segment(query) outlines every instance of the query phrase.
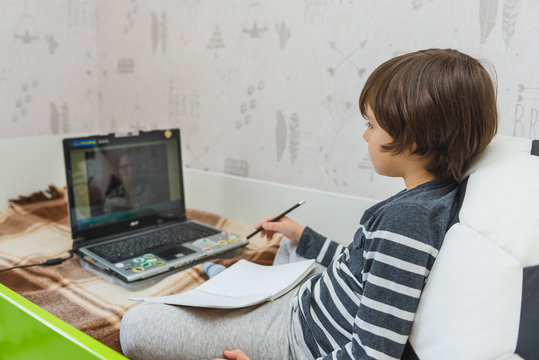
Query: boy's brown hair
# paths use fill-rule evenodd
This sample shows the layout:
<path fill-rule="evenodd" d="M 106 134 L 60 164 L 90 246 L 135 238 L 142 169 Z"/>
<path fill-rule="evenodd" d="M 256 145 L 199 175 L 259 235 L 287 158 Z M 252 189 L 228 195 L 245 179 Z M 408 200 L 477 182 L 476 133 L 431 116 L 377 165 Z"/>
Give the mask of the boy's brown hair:
<path fill-rule="evenodd" d="M 370 107 L 378 123 L 393 139 L 391 143 L 381 146 L 383 150 L 398 154 L 406 151 L 422 156 L 429 156 L 432 160 L 426 169 L 438 178 L 452 178 L 460 182 L 466 167 L 471 159 L 485 149 L 496 133 L 498 121 L 495 90 L 491 77 L 479 61 L 456 50 L 430 49 L 402 55 L 389 60 L 378 67 L 368 78 L 360 96 L 359 105 L 361 113 L 365 116 L 367 107 Z"/>

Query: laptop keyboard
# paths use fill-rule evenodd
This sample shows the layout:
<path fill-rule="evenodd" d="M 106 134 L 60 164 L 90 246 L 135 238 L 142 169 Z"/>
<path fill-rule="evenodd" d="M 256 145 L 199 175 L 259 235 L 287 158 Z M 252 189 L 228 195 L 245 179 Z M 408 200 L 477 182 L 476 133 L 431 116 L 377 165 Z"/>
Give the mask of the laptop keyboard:
<path fill-rule="evenodd" d="M 194 240 L 210 236 L 218 233 L 221 231 L 214 229 L 192 222 L 186 222 L 160 230 L 133 236 L 126 239 L 92 247 L 91 250 L 98 255 L 110 262 L 114 263 L 162 248 L 169 244 L 176 244 Z"/>

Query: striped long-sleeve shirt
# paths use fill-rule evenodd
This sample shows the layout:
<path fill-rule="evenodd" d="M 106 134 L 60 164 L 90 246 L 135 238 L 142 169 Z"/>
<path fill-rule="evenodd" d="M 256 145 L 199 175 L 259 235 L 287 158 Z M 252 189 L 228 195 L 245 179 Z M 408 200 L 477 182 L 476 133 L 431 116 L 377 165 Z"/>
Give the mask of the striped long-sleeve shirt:
<path fill-rule="evenodd" d="M 445 180 L 434 180 L 407 191 L 403 191 L 365 211 L 352 243 L 346 247 L 330 240 L 308 228 L 303 233 L 297 249 L 298 254 L 315 260 L 328 267 L 326 271 L 307 280 L 299 289 L 299 316 L 305 342 L 315 358 L 330 359 L 400 359 L 409 336 L 421 293 L 445 235 L 455 216 L 458 202 L 458 188 L 456 183 Z"/>

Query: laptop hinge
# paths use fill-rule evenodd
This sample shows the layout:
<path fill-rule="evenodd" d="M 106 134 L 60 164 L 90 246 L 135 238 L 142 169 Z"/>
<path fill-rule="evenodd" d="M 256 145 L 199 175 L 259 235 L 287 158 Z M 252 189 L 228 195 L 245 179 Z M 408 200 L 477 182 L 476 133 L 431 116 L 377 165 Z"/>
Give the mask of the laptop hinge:
<path fill-rule="evenodd" d="M 78 237 L 73 239 L 73 250 L 77 252 L 80 247 L 79 244 L 84 244 L 85 240 L 86 239 L 82 237 Z"/>

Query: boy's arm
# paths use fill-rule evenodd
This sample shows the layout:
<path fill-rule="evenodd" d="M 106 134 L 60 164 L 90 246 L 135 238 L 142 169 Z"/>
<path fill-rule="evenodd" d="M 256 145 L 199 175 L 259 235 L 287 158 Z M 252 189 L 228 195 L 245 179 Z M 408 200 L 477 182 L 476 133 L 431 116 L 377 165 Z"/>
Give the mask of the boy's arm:
<path fill-rule="evenodd" d="M 280 233 L 288 238 L 293 242 L 298 244 L 296 253 L 306 258 L 315 259 L 319 263 L 327 267 L 335 257 L 341 254 L 345 250 L 344 246 L 328 239 L 309 228 L 297 223 L 291 219 L 285 216 L 275 223 L 271 221 L 276 215 L 271 215 L 262 220 L 255 228 L 262 227 L 261 237 L 267 237 L 270 241 L 275 233 Z"/>
<path fill-rule="evenodd" d="M 343 252 L 345 248 L 344 246 L 327 238 L 311 229 L 310 227 L 306 227 L 301 236 L 296 252 L 297 254 L 310 259 L 314 259 L 319 263 L 327 267 L 331 262 L 335 258 Z"/>

